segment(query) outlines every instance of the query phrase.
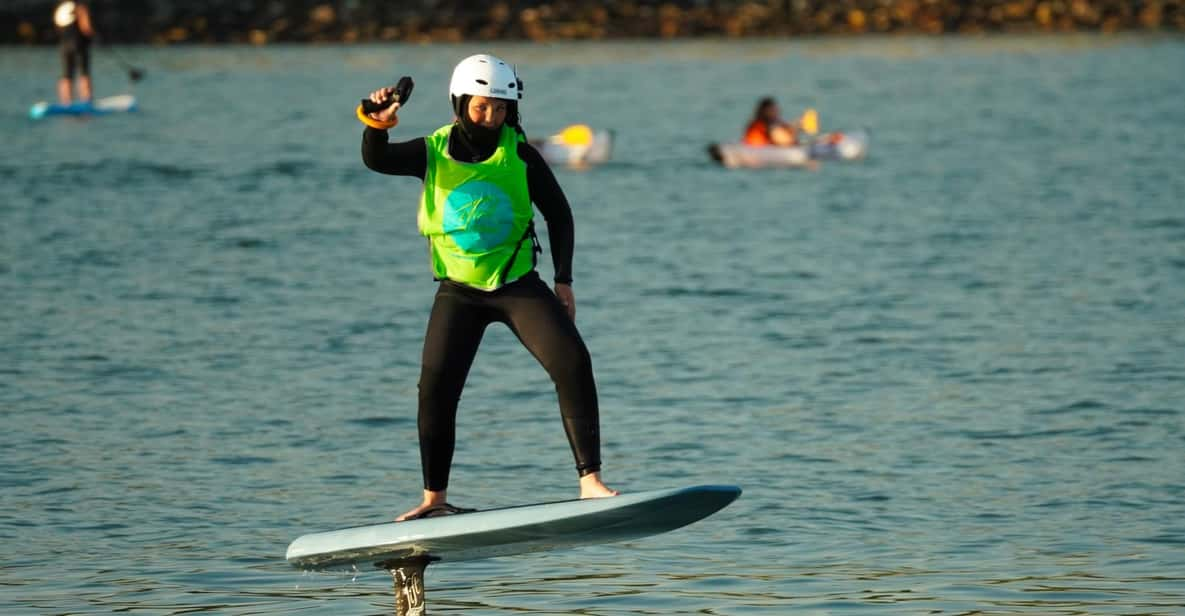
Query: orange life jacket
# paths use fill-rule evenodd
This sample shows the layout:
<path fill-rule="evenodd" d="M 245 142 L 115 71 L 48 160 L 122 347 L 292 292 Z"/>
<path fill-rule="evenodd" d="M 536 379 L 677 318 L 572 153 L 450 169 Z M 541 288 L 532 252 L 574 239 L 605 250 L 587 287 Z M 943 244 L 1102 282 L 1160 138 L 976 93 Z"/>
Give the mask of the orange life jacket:
<path fill-rule="evenodd" d="M 769 125 L 764 121 L 759 119 L 751 122 L 746 129 L 742 142 L 747 145 L 758 146 L 770 145 L 772 142 L 769 135 Z"/>

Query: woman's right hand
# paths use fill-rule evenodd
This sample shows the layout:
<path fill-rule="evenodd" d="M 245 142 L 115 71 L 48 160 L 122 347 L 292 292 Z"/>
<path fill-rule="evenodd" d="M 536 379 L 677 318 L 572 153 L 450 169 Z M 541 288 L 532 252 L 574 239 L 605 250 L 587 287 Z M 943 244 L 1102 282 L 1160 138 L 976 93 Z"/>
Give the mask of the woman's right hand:
<path fill-rule="evenodd" d="M 367 114 L 368 117 L 381 122 L 390 122 L 396 119 L 397 111 L 400 106 L 400 102 L 395 102 L 387 107 L 379 111 Z M 369 96 L 370 101 L 380 104 L 395 97 L 395 88 L 391 87 L 385 87 L 374 91 Z"/>

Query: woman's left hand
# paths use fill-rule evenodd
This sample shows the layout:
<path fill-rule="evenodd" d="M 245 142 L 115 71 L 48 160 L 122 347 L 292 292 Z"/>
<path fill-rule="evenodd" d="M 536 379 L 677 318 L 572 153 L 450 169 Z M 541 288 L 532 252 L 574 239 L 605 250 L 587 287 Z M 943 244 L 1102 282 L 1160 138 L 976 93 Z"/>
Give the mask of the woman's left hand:
<path fill-rule="evenodd" d="M 565 283 L 556 283 L 554 286 L 555 293 L 560 302 L 564 307 L 569 317 L 574 321 L 576 308 L 574 294 L 570 285 Z"/>

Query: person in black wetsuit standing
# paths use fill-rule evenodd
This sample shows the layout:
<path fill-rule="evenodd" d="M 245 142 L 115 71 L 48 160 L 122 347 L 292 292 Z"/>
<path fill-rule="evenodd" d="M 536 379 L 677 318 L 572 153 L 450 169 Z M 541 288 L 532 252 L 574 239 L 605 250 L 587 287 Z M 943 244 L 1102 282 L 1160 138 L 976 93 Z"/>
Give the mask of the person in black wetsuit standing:
<path fill-rule="evenodd" d="M 76 72 L 78 76 L 78 97 L 81 102 L 90 102 L 92 98 L 92 82 L 90 74 L 90 42 L 95 35 L 88 7 L 83 2 L 66 1 L 59 4 L 54 11 L 54 22 L 59 36 L 62 64 L 62 75 L 58 81 L 58 97 L 62 105 L 70 105 L 73 99 L 73 84 Z"/>
<path fill-rule="evenodd" d="M 481 54 L 466 58 L 455 67 L 450 84 L 450 99 L 457 120 L 426 137 L 389 144 L 387 131 L 398 124 L 399 101 L 367 114 L 360 105 L 356 115 L 365 125 L 361 153 L 366 166 L 380 173 L 417 177 L 425 182 L 418 215 L 419 230 L 429 238 L 434 278 L 439 281 L 425 336 L 419 385 L 418 426 L 424 487 L 422 503 L 397 517 L 398 521 L 461 511 L 447 503 L 446 495 L 455 442 L 455 421 L 461 392 L 486 327 L 493 322 L 505 323 L 548 372 L 556 388 L 565 432 L 575 459 L 581 498 L 616 496 L 601 480 L 599 411 L 590 355 L 575 325 L 575 298 L 572 289 L 573 222 L 570 207 L 552 172 L 537 150 L 527 143 L 519 122 L 518 106 L 523 86 L 512 66 L 493 56 Z M 532 202 L 544 216 L 549 233 L 555 278 L 554 290 L 547 287 L 535 269 L 538 246 L 534 231 Z M 369 94 L 371 102 L 383 104 L 393 100 L 394 88 L 382 88 Z"/>

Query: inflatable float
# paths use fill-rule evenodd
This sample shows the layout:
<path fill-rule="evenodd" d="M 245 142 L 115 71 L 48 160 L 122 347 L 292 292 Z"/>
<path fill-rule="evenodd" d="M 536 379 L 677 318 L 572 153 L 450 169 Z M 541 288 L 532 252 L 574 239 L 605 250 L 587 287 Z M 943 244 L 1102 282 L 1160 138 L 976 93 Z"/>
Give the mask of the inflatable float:
<path fill-rule="evenodd" d="M 595 129 L 583 124 L 576 124 L 567 127 L 561 131 L 544 139 L 533 140 L 529 141 L 542 155 L 549 164 L 573 167 L 584 167 L 605 163 L 611 158 L 614 136 L 612 130 L 602 129 Z"/>
<path fill-rule="evenodd" d="M 727 168 L 787 168 L 807 166 L 813 161 L 830 160 L 848 161 L 863 159 L 867 154 L 870 138 L 867 130 L 855 130 L 855 131 L 824 134 L 807 144 L 792 146 L 754 146 L 741 143 L 713 143 L 708 146 L 708 152 L 712 159 Z"/>

